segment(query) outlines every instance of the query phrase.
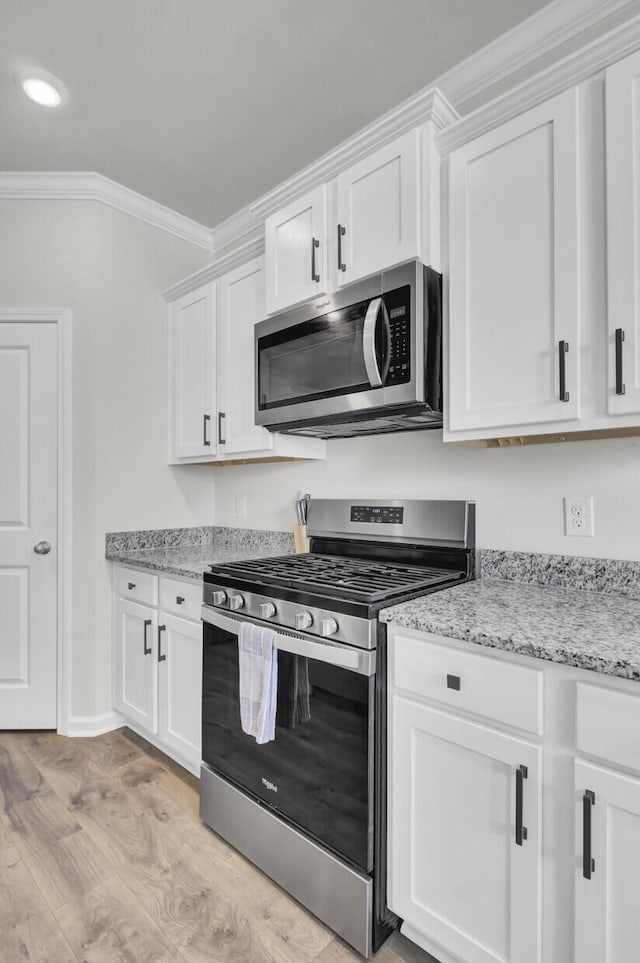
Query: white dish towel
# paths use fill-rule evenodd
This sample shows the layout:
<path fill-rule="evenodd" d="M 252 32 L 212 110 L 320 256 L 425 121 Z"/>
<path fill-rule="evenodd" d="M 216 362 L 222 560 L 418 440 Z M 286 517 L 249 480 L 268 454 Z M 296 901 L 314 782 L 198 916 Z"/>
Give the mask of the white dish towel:
<path fill-rule="evenodd" d="M 276 707 L 277 701 L 277 660 L 276 633 L 271 629 L 241 621 L 238 636 L 239 662 L 239 688 L 241 727 L 246 734 L 254 736 L 259 745 L 275 740 Z"/>

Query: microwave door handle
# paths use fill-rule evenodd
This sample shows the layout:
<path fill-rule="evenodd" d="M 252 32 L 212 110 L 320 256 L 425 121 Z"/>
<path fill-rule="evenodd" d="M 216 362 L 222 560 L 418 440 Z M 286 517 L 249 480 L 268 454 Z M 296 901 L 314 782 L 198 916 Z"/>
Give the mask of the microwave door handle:
<path fill-rule="evenodd" d="M 375 653 L 366 650 L 355 651 L 350 647 L 335 643 L 316 641 L 276 632 L 276 648 L 281 651 L 352 670 L 364 675 L 373 675 L 375 668 Z M 239 624 L 243 619 L 230 617 L 206 606 L 202 606 L 201 615 L 203 621 L 236 635 L 239 633 Z"/>
<path fill-rule="evenodd" d="M 385 335 L 385 352 L 383 362 L 382 383 L 385 384 L 389 370 L 391 359 L 391 329 L 389 316 L 385 302 L 383 299 L 381 313 Z"/>
<path fill-rule="evenodd" d="M 363 358 L 369 383 L 372 388 L 381 387 L 383 383 L 383 378 L 379 370 L 375 347 L 375 337 L 378 315 L 383 304 L 382 298 L 378 297 L 370 302 L 366 313 L 363 328 Z"/>

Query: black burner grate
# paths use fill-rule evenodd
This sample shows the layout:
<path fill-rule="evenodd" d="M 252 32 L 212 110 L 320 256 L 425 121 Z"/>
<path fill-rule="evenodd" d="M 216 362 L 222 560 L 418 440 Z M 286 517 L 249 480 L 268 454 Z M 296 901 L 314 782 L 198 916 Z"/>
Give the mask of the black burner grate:
<path fill-rule="evenodd" d="M 293 587 L 306 591 L 319 591 L 357 600 L 376 601 L 399 594 L 424 589 L 456 577 L 456 573 L 443 569 L 429 567 L 389 563 L 364 559 L 310 553 L 306 554 L 257 559 L 221 565 L 212 565 L 210 569 L 217 574 L 226 574 L 241 578 L 252 579 L 265 585 Z"/>

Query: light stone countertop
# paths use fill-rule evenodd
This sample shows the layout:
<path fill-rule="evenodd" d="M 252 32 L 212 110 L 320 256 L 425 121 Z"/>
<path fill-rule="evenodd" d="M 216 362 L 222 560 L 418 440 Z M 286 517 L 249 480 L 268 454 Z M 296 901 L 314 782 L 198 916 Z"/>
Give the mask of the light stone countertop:
<path fill-rule="evenodd" d="M 382 621 L 455 639 L 629 679 L 640 680 L 640 601 L 629 597 L 489 578 L 483 578 L 381 610 L 380 617 Z"/>

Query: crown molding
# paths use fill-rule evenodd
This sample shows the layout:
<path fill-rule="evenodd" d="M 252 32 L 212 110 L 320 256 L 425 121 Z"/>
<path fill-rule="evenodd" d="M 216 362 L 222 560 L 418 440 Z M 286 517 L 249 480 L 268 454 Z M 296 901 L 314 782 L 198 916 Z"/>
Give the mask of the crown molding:
<path fill-rule="evenodd" d="M 567 57 L 469 114 L 437 136 L 437 146 L 441 156 L 445 156 L 458 146 L 523 112 L 603 71 L 612 64 L 640 48 L 640 16 L 637 17 L 585 46 L 575 53 Z"/>
<path fill-rule="evenodd" d="M 441 130 L 458 119 L 459 115 L 437 88 L 430 87 L 409 98 L 371 123 L 311 164 L 247 207 L 260 221 L 319 184 L 330 179 L 371 152 L 422 123 L 431 122 L 436 131 Z"/>
<path fill-rule="evenodd" d="M 85 200 L 98 201 L 191 243 L 210 251 L 213 250 L 213 237 L 210 229 L 100 174 L 93 172 L 0 172 L 0 198 L 24 199 Z"/>
<path fill-rule="evenodd" d="M 261 224 L 257 232 L 253 232 L 254 236 L 239 243 L 235 243 L 233 247 L 228 253 L 216 256 L 213 262 L 163 291 L 163 296 L 167 302 L 172 302 L 257 257 L 264 254 L 264 233 Z"/>
<path fill-rule="evenodd" d="M 488 93 L 497 84 L 506 82 L 568 43 L 581 43 L 580 38 L 592 37 L 594 30 L 602 34 L 615 27 L 617 19 L 629 20 L 640 14 L 640 0 L 555 0 L 524 21 L 436 79 L 435 83 L 461 114 L 466 112 L 466 105 Z"/>

